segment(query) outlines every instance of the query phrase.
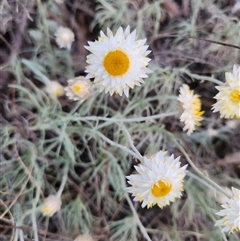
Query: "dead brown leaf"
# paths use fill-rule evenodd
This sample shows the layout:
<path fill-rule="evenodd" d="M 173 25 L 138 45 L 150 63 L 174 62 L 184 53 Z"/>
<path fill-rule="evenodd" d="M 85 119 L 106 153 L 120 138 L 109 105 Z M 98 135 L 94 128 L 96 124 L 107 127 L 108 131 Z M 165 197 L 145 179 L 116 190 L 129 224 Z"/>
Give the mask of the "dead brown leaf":
<path fill-rule="evenodd" d="M 162 6 L 167 10 L 167 12 L 169 15 L 171 19 L 175 19 L 181 15 L 181 12 L 179 7 L 175 2 L 171 1 L 167 1 L 163 3 L 162 2 Z"/>
<path fill-rule="evenodd" d="M 231 164 L 236 164 L 240 165 L 240 152 L 236 152 L 225 156 L 224 158 L 217 161 L 218 164 L 224 166 Z"/>

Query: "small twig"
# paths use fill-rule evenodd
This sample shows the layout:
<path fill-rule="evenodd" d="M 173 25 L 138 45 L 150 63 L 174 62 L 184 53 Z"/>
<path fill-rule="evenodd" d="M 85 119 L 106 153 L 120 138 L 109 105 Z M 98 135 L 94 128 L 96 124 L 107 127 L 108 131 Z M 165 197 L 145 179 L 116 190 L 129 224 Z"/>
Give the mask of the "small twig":
<path fill-rule="evenodd" d="M 27 14 L 27 12 L 31 12 L 35 4 L 35 0 L 29 1 L 30 5 L 29 3 L 27 10 L 26 8 L 25 13 L 23 16 L 21 20 L 21 24 L 20 27 L 17 28 L 16 38 L 12 40 L 14 52 L 11 54 L 17 54 L 22 44 L 23 38 L 23 34 L 27 26 L 28 22 L 27 20 L 29 19 L 29 14 Z"/>
<path fill-rule="evenodd" d="M 14 50 L 10 44 L 8 42 L 3 36 L 4 35 L 0 34 L 0 38 L 5 44 L 9 49 L 12 53 Z"/>
<path fill-rule="evenodd" d="M 240 47 L 236 45 L 230 44 L 225 43 L 221 42 L 208 39 L 205 39 L 193 37 L 188 37 L 188 38 L 192 39 L 190 38 L 200 40 L 213 43 L 225 46 L 230 47 L 236 48 L 240 50 Z"/>
<path fill-rule="evenodd" d="M 28 232 L 26 231 L 32 232 L 33 230 L 31 226 L 23 225 L 17 226 L 11 225 L 11 224 L 7 226 L 5 225 L 0 224 L 0 228 L 9 228 L 16 229 L 17 232 L 18 230 L 19 229 L 23 229 L 21 230 Z M 67 235 L 62 233 L 63 234 L 55 233 L 47 232 L 48 236 L 54 237 L 51 239 L 57 240 L 62 239 L 60 240 L 64 239 L 65 241 L 70 240 L 68 241 L 72 241 L 72 238 L 68 238 L 70 237 L 68 236 Z M 45 231 L 46 230 L 44 230 L 39 227 L 38 228 L 38 232 L 40 235 L 44 235 Z"/>
<path fill-rule="evenodd" d="M 20 190 L 12 202 L 7 209 L 0 217 L 0 219 L 4 217 L 8 211 L 9 213 L 11 208 L 14 205 L 24 190 L 29 180 L 33 169 L 34 164 L 35 157 L 36 159 L 35 152 L 33 156 L 34 158 L 31 158 L 31 165 L 28 170 L 28 168 L 27 168 L 18 154 L 16 147 L 16 142 L 14 146 L 14 147 L 18 156 L 18 158 L 20 162 L 23 167 L 23 168 L 27 174 L 27 178 L 23 184 Z"/>
<path fill-rule="evenodd" d="M 151 42 L 152 42 L 157 39 L 164 38 L 172 38 L 179 37 L 183 39 L 193 39 L 200 40 L 213 43 L 216 44 L 223 45 L 223 46 L 235 48 L 240 50 L 240 46 L 235 45 L 231 44 L 224 43 L 219 41 L 215 41 L 210 39 L 206 39 L 194 37 L 187 36 L 175 35 L 166 35 L 168 34 L 164 35 L 165 34 L 161 35 L 161 34 L 153 38 Z"/>
<path fill-rule="evenodd" d="M 11 218 L 11 221 L 7 220 L 8 219 L 1 218 L 0 220 L 9 222 L 13 224 L 14 224 L 14 219 L 11 212 L 10 211 L 6 204 L 0 199 L 0 201 L 5 208 L 7 209 L 9 214 Z M 15 229 L 12 229 L 12 233 L 10 241 L 13 241 L 15 234 Z"/>
<path fill-rule="evenodd" d="M 31 181 L 40 191 L 42 197 L 44 197 L 44 195 L 39 186 L 33 177 L 31 173 L 32 173 L 32 168 L 30 169 L 27 168 L 21 158 L 18 153 L 17 147 L 17 143 L 15 141 L 14 145 L 14 149 L 17 157 Z M 16 101 L 15 99 L 16 91 L 16 90 L 13 86 L 12 91 L 13 112 L 15 115 L 16 122 L 18 127 L 22 132 L 24 135 L 24 129 L 22 127 L 22 123 L 20 123 L 17 117 Z"/>
<path fill-rule="evenodd" d="M 47 216 L 45 223 L 45 232 L 43 234 L 43 241 L 47 240 L 46 239 L 46 238 L 48 231 L 49 221 L 49 217 Z"/>

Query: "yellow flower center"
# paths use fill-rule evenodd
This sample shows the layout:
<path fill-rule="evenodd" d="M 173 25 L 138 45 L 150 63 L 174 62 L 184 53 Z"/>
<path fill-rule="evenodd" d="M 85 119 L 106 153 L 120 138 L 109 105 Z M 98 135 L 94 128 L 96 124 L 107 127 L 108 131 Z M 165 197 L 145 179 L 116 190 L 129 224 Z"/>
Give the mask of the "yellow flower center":
<path fill-rule="evenodd" d="M 200 124 L 200 122 L 198 121 L 202 120 L 202 117 L 201 117 L 204 113 L 204 111 L 201 111 L 201 102 L 198 95 L 195 95 L 195 99 L 192 104 L 191 109 L 192 107 L 192 113 L 193 115 L 196 119 L 196 125 L 199 126 Z"/>
<path fill-rule="evenodd" d="M 230 230 L 230 233 L 233 233 L 234 231 L 238 231 L 238 227 L 237 226 L 233 226 Z"/>
<path fill-rule="evenodd" d="M 66 34 L 62 34 L 61 38 L 63 42 L 68 42 L 69 40 L 69 34 L 65 33 Z"/>
<path fill-rule="evenodd" d="M 77 83 L 75 84 L 71 87 L 74 93 L 75 92 L 77 94 L 79 94 L 81 92 L 82 88 L 80 84 Z"/>
<path fill-rule="evenodd" d="M 130 61 L 128 55 L 121 50 L 116 50 L 114 51 L 110 51 L 105 57 L 103 63 L 104 66 L 106 71 L 111 75 L 114 76 L 120 76 L 126 74 L 126 73 L 130 66 Z"/>
<path fill-rule="evenodd" d="M 230 96 L 231 101 L 236 103 L 240 103 L 240 89 L 235 89 L 231 91 Z"/>
<path fill-rule="evenodd" d="M 159 181 L 153 185 L 151 190 L 153 195 L 153 196 L 158 197 L 163 197 L 167 195 L 172 189 L 172 184 L 170 182 L 166 181 Z"/>
<path fill-rule="evenodd" d="M 51 211 L 50 207 L 48 206 L 44 206 L 42 209 L 42 211 L 43 215 L 47 216 L 50 215 Z"/>
<path fill-rule="evenodd" d="M 62 88 L 57 88 L 56 90 L 55 88 L 54 95 L 57 97 L 59 97 L 63 95 L 63 91 Z"/>

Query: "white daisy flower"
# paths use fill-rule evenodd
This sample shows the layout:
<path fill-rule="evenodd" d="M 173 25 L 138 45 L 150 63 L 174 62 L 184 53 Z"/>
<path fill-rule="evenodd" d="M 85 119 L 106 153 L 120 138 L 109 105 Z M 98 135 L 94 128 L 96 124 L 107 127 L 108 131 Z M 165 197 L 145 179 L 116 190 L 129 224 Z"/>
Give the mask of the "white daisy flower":
<path fill-rule="evenodd" d="M 68 98 L 73 100 L 75 101 L 80 100 L 81 102 L 82 103 L 92 95 L 93 89 L 92 82 L 88 79 L 83 76 L 80 76 L 73 79 L 68 80 L 68 87 L 65 88 L 66 94 L 67 97 L 68 95 Z"/>
<path fill-rule="evenodd" d="M 185 170 L 187 167 L 187 165 L 180 167 L 179 157 L 175 159 L 173 155 L 169 156 L 168 157 L 167 152 L 160 151 L 154 155 L 150 156 L 143 156 L 143 162 L 137 166 L 134 167 L 139 174 L 132 174 L 126 177 L 128 179 L 128 183 L 132 186 L 127 188 L 127 191 L 131 193 L 136 197 L 132 200 L 142 202 L 142 208 L 146 207 L 150 208 L 156 204 L 161 208 L 165 206 L 170 204 L 170 202 L 174 202 L 175 199 L 181 197 L 183 189 L 183 180 L 185 176 Z"/>
<path fill-rule="evenodd" d="M 151 70 L 146 67 L 150 59 L 146 57 L 151 51 L 147 51 L 148 45 L 145 45 L 146 39 L 135 41 L 136 35 L 136 29 L 131 34 L 129 25 L 124 32 L 122 27 L 120 27 L 114 36 L 110 29 L 107 29 L 107 37 L 101 30 L 100 37 L 94 42 L 88 42 L 89 46 L 84 46 L 93 54 L 87 55 L 87 63 L 89 64 L 86 68 L 87 78 L 94 78 L 94 82 L 100 87 L 100 91 L 105 90 L 105 93 L 109 92 L 110 94 L 117 93 L 122 96 L 123 91 L 128 98 L 129 92 L 129 87 L 133 89 L 135 85 L 140 86 L 140 83 L 144 83 L 143 78 L 148 77 L 146 73 L 151 73 Z"/>
<path fill-rule="evenodd" d="M 57 43 L 60 48 L 64 48 L 71 49 L 71 45 L 74 40 L 74 34 L 71 29 L 68 29 L 70 28 L 60 26 L 60 28 L 59 26 L 55 33 L 55 39 Z"/>
<path fill-rule="evenodd" d="M 63 95 L 64 93 L 64 88 L 59 82 L 55 81 L 50 81 L 45 88 L 46 92 L 51 96 L 59 97 Z"/>
<path fill-rule="evenodd" d="M 225 73 L 226 82 L 221 86 L 217 86 L 216 89 L 220 92 L 214 97 L 217 101 L 213 106 L 213 112 L 215 112 L 219 111 L 222 118 L 232 118 L 236 117 L 236 118 L 240 119 L 240 65 L 238 68 L 235 64 L 233 68 L 233 73 L 229 72 Z"/>
<path fill-rule="evenodd" d="M 42 204 L 41 210 L 44 216 L 48 216 L 50 217 L 54 215 L 54 214 L 60 210 L 62 202 L 61 203 L 60 197 L 59 197 L 55 195 L 51 195 L 47 197 L 44 201 L 43 206 Z"/>
<path fill-rule="evenodd" d="M 232 198 L 227 198 L 226 203 L 220 206 L 223 208 L 223 209 L 216 213 L 219 216 L 223 217 L 223 218 L 217 221 L 215 225 L 216 226 L 224 227 L 222 228 L 222 232 L 229 232 L 240 231 L 240 190 L 232 187 L 232 190 L 233 194 Z"/>
<path fill-rule="evenodd" d="M 180 117 L 180 121 L 185 123 L 185 125 L 183 129 L 184 131 L 188 130 L 187 134 L 189 135 L 195 130 L 196 126 L 200 126 L 200 122 L 201 122 L 203 118 L 202 116 L 204 112 L 205 111 L 201 111 L 201 102 L 199 98 L 200 96 L 196 94 L 194 94 L 193 90 L 190 90 L 188 85 L 183 84 L 180 88 L 180 94 L 178 98 L 177 98 L 179 102 L 181 102 L 182 113 Z"/>

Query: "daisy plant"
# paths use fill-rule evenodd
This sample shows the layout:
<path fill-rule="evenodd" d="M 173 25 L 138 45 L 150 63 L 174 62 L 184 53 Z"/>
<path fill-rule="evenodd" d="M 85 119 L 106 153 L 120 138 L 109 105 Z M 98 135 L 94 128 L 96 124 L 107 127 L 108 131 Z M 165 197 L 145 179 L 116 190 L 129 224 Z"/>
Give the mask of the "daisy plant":
<path fill-rule="evenodd" d="M 61 201 L 60 197 L 59 197 L 56 195 L 51 195 L 49 196 L 45 199 L 43 204 L 41 208 L 41 211 L 44 216 L 48 216 L 50 217 L 54 215 L 54 214 L 60 210 L 62 202 Z"/>
<path fill-rule="evenodd" d="M 181 105 L 182 112 L 180 117 L 180 121 L 184 123 L 185 127 L 184 125 L 183 131 L 187 131 L 188 136 L 189 135 L 195 130 L 196 126 L 200 126 L 200 122 L 201 122 L 203 118 L 202 116 L 205 112 L 201 110 L 201 105 L 200 96 L 196 94 L 194 94 L 193 90 L 190 90 L 189 86 L 185 84 L 183 84 L 180 88 L 180 93 L 178 99 Z"/>
<path fill-rule="evenodd" d="M 214 97 L 217 101 L 213 106 L 213 112 L 220 112 L 220 116 L 228 119 L 235 118 L 240 119 L 240 66 L 238 67 L 234 65 L 232 74 L 231 72 L 226 72 L 225 74 L 226 82 L 222 85 L 215 88 L 219 91 L 217 95 Z"/>
<path fill-rule="evenodd" d="M 55 81 L 51 81 L 46 85 L 45 90 L 50 96 L 59 97 L 61 97 L 64 93 L 64 88 L 59 82 Z"/>
<path fill-rule="evenodd" d="M 88 42 L 89 46 L 84 47 L 92 53 L 87 56 L 88 65 L 86 68 L 87 78 L 94 78 L 94 83 L 99 87 L 101 91 L 105 90 L 105 93 L 110 93 L 111 96 L 116 93 L 122 96 L 123 92 L 128 98 L 129 94 L 129 88 L 133 89 L 135 85 L 141 86 L 139 85 L 144 82 L 143 79 L 148 77 L 147 73 L 152 72 L 146 67 L 151 59 L 146 57 L 151 51 L 147 50 L 148 45 L 144 45 L 147 39 L 136 40 L 136 31 L 130 32 L 130 27 L 128 26 L 124 32 L 122 27 L 120 27 L 114 36 L 110 29 L 107 29 L 107 36 L 101 30 L 100 37 L 94 42 Z"/>
<path fill-rule="evenodd" d="M 0 96 L 2 101 L 0 120 L 2 124 L 1 136 L 3 149 L 0 160 L 1 170 L 0 215 L 1 225 L 6 231 L 0 235 L 4 240 L 72 240 L 76 241 L 111 240 L 179 240 L 238 241 L 240 228 L 240 191 L 238 185 L 238 163 L 239 145 L 237 129 L 240 116 L 240 66 L 234 65 L 233 71 L 225 73 L 226 79 L 224 83 L 215 79 L 216 63 L 223 64 L 228 61 L 239 63 L 238 46 L 231 53 L 230 42 L 220 46 L 219 39 L 234 40 L 240 44 L 238 21 L 234 21 L 238 16 L 230 9 L 235 7 L 232 0 L 228 8 L 218 1 L 188 1 L 189 14 L 182 14 L 180 22 L 177 12 L 170 16 L 175 7 L 179 10 L 179 1 L 150 1 L 112 1 L 108 0 L 90 1 L 73 1 L 55 0 L 51 1 L 22 1 L 32 3 L 23 8 L 19 1 L 11 1 L 21 14 L 13 24 L 20 23 L 20 31 L 9 32 L 0 37 L 3 46 L 0 52 L 4 74 L 3 92 Z M 184 76 L 198 82 L 202 90 L 207 90 L 204 95 L 209 96 L 209 88 L 217 85 L 216 103 L 212 106 L 213 112 L 219 112 L 221 117 L 230 119 L 225 121 L 217 120 L 208 115 L 201 130 L 190 138 L 186 136 L 193 133 L 202 122 L 204 113 L 199 95 L 186 84 L 182 84 L 176 97 L 179 80 Z M 185 135 L 179 135 L 176 120 L 179 116 Z M 87 42 L 89 36 L 95 35 L 98 27 L 104 28 L 95 40 Z M 95 89 L 115 97 L 110 99 L 104 95 L 95 96 Z M 149 67 L 150 57 L 154 57 L 153 74 Z M 9 7 L 6 0 L 0 6 L 8 12 Z M 181 110 L 178 117 L 175 104 L 176 98 Z M 206 18 L 202 22 L 202 13 L 210 12 Z M 85 70 L 84 76 L 72 76 Z M 208 32 L 204 27 L 206 22 L 210 23 Z M 56 99 L 65 93 L 68 103 L 64 98 Z M 40 83 L 44 84 L 43 91 L 39 91 Z M 139 161 L 133 168 L 132 159 Z M 206 36 L 193 40 L 191 36 Z M 153 150 L 155 154 L 141 156 Z M 167 11 L 173 22 L 166 18 Z M 27 25 L 32 16 L 34 22 Z M 74 26 L 74 31 L 65 26 Z M 212 41 L 212 32 L 217 41 Z M 5 21 L 11 20 L 12 14 Z M 153 54 L 149 49 L 151 43 Z M 136 29 L 131 30 L 129 24 Z M 111 31 L 108 26 L 115 27 Z M 60 21 L 62 26 L 56 26 Z"/>
<path fill-rule="evenodd" d="M 74 34 L 71 29 L 68 29 L 70 28 L 59 26 L 61 27 L 58 27 L 55 33 L 55 38 L 56 42 L 60 48 L 64 48 L 71 49 L 72 42 L 73 42 L 75 37 Z"/>
<path fill-rule="evenodd" d="M 78 100 L 82 103 L 92 95 L 93 89 L 92 83 L 88 78 L 87 80 L 84 76 L 81 76 L 71 79 L 68 80 L 68 85 L 65 89 L 66 95 L 71 100 L 78 101 Z"/>
<path fill-rule="evenodd" d="M 219 216 L 223 218 L 219 220 L 218 220 L 215 225 L 218 226 L 222 227 L 222 232 L 229 232 L 240 231 L 240 190 L 233 187 L 232 188 L 232 197 L 227 199 L 225 204 L 221 205 L 223 209 L 216 213 Z"/>
<path fill-rule="evenodd" d="M 131 193 L 135 197 L 133 201 L 138 201 L 142 202 L 142 208 L 146 207 L 150 208 L 157 204 L 161 208 L 175 201 L 175 199 L 181 197 L 183 189 L 183 180 L 185 176 L 186 172 L 187 165 L 180 167 L 179 157 L 175 159 L 173 155 L 168 156 L 166 151 L 160 151 L 152 156 L 143 156 L 143 162 L 137 166 L 134 167 L 138 173 L 127 176 L 128 182 L 131 186 L 127 188 L 127 191 Z"/>

